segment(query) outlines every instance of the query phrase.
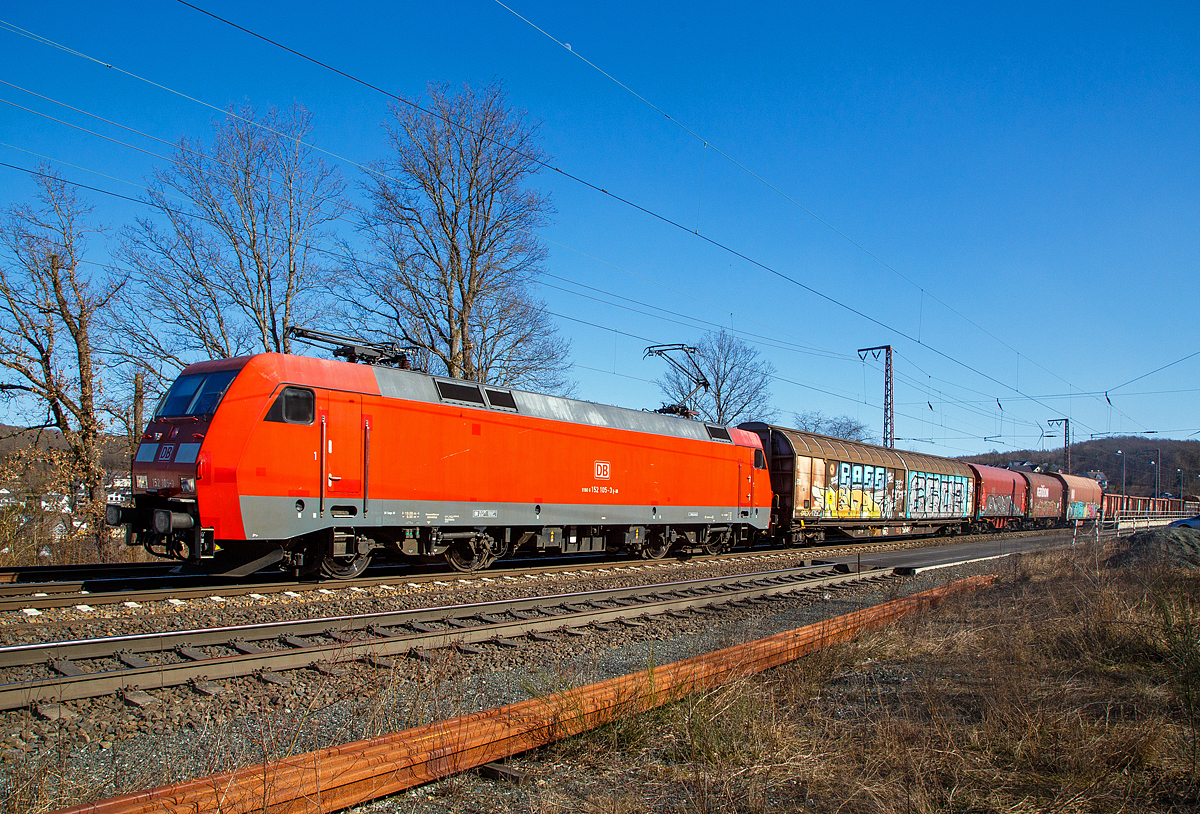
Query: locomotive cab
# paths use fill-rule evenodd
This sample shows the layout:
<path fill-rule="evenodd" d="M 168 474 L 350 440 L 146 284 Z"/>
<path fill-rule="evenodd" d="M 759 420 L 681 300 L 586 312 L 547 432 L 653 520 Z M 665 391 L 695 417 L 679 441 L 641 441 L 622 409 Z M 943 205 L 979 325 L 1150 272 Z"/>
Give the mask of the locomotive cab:
<path fill-rule="evenodd" d="M 190 367 L 176 379 L 156 407 L 132 461 L 133 506 L 108 505 L 105 520 L 110 526 L 126 525 L 126 544 L 140 545 L 158 556 L 188 560 L 209 559 L 217 554 L 217 546 L 213 528 L 204 526 L 198 507 L 197 493 L 212 476 L 211 456 L 204 448 L 209 429 L 228 390 L 246 363 L 246 357 L 201 363 Z"/>

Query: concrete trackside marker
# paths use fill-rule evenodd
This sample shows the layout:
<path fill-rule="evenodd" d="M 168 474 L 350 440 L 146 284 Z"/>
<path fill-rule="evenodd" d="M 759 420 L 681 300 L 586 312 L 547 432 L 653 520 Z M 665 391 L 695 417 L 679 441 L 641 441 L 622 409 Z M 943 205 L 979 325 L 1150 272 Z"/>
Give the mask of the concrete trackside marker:
<path fill-rule="evenodd" d="M 729 648 L 589 685 L 370 739 L 298 755 L 281 760 L 66 809 L 64 814 L 149 814 L 153 812 L 267 812 L 287 813 L 336 811 L 499 760 L 676 700 L 689 694 L 775 667 L 935 605 L 946 596 L 972 591 L 991 583 L 996 576 L 976 576 L 821 622 Z"/>

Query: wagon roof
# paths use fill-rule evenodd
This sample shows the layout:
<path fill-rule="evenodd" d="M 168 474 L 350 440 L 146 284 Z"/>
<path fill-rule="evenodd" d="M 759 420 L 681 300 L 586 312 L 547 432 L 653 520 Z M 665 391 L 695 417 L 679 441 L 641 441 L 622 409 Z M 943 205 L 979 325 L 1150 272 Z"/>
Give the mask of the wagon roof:
<path fill-rule="evenodd" d="M 965 464 L 949 459 L 908 451 L 891 449 L 881 446 L 837 438 L 799 430 L 754 422 L 740 425 L 744 429 L 759 430 L 768 428 L 782 433 L 791 443 L 795 454 L 930 473 L 972 477 L 971 469 Z"/>

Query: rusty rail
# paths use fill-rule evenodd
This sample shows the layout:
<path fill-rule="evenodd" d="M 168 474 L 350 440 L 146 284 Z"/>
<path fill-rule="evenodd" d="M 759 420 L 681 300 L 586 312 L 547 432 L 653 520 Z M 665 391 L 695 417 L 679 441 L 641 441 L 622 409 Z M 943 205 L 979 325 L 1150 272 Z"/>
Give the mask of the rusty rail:
<path fill-rule="evenodd" d="M 682 698 L 688 694 L 775 667 L 934 605 L 948 595 L 972 591 L 993 581 L 995 576 L 977 576 L 755 641 L 597 683 L 370 739 L 328 748 L 246 768 L 66 809 L 62 814 L 130 814 L 203 811 L 236 812 L 267 811 L 281 814 L 336 811 L 492 762 Z"/>

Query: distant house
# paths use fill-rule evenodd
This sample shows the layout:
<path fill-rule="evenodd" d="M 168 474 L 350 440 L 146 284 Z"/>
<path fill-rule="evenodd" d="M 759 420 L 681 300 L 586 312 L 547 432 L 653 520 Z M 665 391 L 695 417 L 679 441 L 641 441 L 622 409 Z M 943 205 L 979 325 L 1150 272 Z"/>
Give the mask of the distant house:
<path fill-rule="evenodd" d="M 56 512 L 62 514 L 69 514 L 71 511 L 71 503 L 70 499 L 67 495 L 56 492 L 49 492 L 41 498 L 41 506 L 43 510 L 50 512 Z"/>
<path fill-rule="evenodd" d="M 0 488 L 0 509 L 9 506 L 18 506 L 22 505 L 22 502 L 6 488 Z"/>
<path fill-rule="evenodd" d="M 57 518 L 53 520 L 48 529 L 49 536 L 54 542 L 60 543 L 67 537 L 70 527 L 65 519 L 61 518 Z M 44 552 L 42 556 L 47 556 L 48 552 Z"/>

